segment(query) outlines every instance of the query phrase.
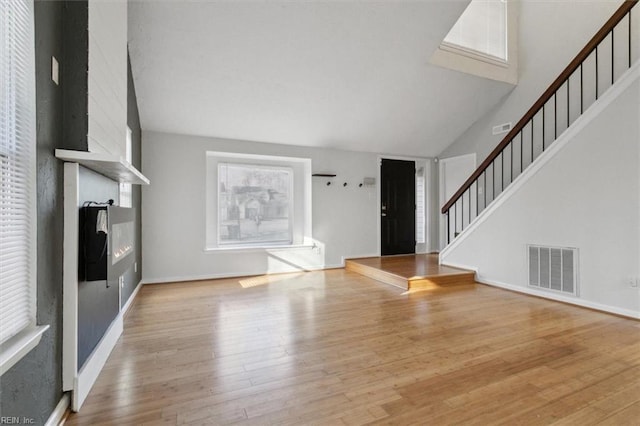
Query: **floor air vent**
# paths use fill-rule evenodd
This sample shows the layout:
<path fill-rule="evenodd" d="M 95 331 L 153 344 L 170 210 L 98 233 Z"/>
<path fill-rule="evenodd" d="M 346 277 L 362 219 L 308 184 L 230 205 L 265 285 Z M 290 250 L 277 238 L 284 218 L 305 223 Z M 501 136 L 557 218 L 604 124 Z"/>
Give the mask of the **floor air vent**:
<path fill-rule="evenodd" d="M 529 286 L 542 289 L 573 295 L 578 295 L 578 281 L 577 266 L 578 250 L 575 248 L 563 248 L 528 245 L 527 248 L 528 254 Z"/>

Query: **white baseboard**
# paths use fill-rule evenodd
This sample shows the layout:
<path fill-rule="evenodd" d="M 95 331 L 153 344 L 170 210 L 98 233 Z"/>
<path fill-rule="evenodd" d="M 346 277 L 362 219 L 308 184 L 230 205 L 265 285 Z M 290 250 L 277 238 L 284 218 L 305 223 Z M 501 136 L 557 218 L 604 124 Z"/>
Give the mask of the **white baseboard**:
<path fill-rule="evenodd" d="M 76 377 L 73 395 L 72 408 L 73 411 L 79 411 L 107 360 L 116 343 L 123 331 L 123 320 L 122 313 L 119 313 L 107 331 L 81 369 Z"/>
<path fill-rule="evenodd" d="M 309 267 L 305 269 L 286 271 L 274 273 L 271 273 L 267 271 L 246 273 L 246 271 L 220 274 L 212 274 L 168 277 L 143 279 L 140 284 L 161 284 L 179 282 L 224 279 L 247 277 L 259 275 L 282 274 L 311 271 L 319 271 L 329 269 L 343 268 L 345 264 L 323 264 L 325 265 Z"/>
<path fill-rule="evenodd" d="M 122 315 L 126 314 L 129 309 L 130 308 L 138 293 L 144 282 L 140 281 L 134 290 L 125 304 L 121 309 L 121 311 Z"/>
<path fill-rule="evenodd" d="M 54 410 L 49 417 L 44 426 L 59 426 L 66 412 L 70 405 L 70 398 L 69 393 L 64 393 L 62 397 Z"/>
<path fill-rule="evenodd" d="M 480 275 L 477 268 L 471 267 L 450 262 L 445 262 L 441 265 L 475 271 L 476 275 L 476 281 L 480 283 L 520 293 L 534 296 L 587 308 L 640 320 L 640 313 L 635 311 L 585 300 L 580 298 L 573 297 L 542 291 L 527 287 L 519 286 L 502 282 Z"/>

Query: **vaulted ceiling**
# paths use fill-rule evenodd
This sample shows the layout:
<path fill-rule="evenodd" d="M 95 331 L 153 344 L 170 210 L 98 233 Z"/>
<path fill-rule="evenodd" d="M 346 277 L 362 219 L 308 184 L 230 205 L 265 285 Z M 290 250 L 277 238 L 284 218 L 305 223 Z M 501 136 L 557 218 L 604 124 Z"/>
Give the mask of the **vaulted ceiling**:
<path fill-rule="evenodd" d="M 129 7 L 129 48 L 143 129 L 174 133 L 403 155 L 436 156 L 475 121 L 492 108 L 511 89 L 509 85 L 429 65 L 429 58 L 469 2 L 447 0 L 389 1 L 353 1 L 168 1 L 162 2 L 132 1 Z"/>

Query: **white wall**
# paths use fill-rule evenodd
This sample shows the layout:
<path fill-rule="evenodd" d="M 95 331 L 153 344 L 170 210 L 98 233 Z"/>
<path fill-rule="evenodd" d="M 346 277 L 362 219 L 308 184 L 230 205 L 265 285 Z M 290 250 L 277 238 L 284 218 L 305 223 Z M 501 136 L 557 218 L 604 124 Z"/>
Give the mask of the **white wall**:
<path fill-rule="evenodd" d="M 518 64 L 519 72 L 518 84 L 495 109 L 473 124 L 464 134 L 437 156 L 443 158 L 476 152 L 478 163 L 482 162 L 501 140 L 504 135 L 492 136 L 492 126 L 508 122 L 516 123 L 533 104 L 550 84 L 577 54 L 620 5 L 622 0 L 604 0 L 598 1 L 572 0 L 542 1 L 524 0 L 520 2 L 518 26 L 519 34 Z"/>
<path fill-rule="evenodd" d="M 340 266 L 344 257 L 376 255 L 378 246 L 378 181 L 375 187 L 357 187 L 364 177 L 376 177 L 379 169 L 377 154 L 320 149 L 273 144 L 150 132 L 142 132 L 142 169 L 153 184 L 142 188 L 142 225 L 143 277 L 144 282 L 246 275 Z M 314 177 L 312 184 L 312 235 L 318 246 L 314 249 L 308 248 L 232 251 L 205 251 L 205 223 L 206 151 L 217 151 L 308 158 L 312 159 L 312 172 L 336 173 L 332 186 L 326 186 L 327 179 Z"/>
<path fill-rule="evenodd" d="M 113 1 L 90 1 L 88 13 L 89 52 L 88 71 L 88 151 L 110 154 L 125 158 L 127 118 L 127 2 L 123 0 Z"/>
<path fill-rule="evenodd" d="M 548 155 L 538 171 L 533 167 L 522 176 L 522 185 L 519 189 L 518 179 L 495 203 L 482 218 L 441 254 L 442 263 L 477 269 L 480 281 L 545 296 L 553 294 L 527 287 L 527 269 L 525 244 L 534 244 L 565 247 L 577 247 L 579 251 L 579 298 L 565 297 L 567 301 L 640 318 L 640 290 L 629 285 L 629 278 L 640 277 L 640 85 L 640 65 L 634 68 L 635 77 L 626 80 L 632 84 L 618 97 L 601 98 L 614 100 L 599 115 L 593 111 L 593 121 L 583 120 L 586 127 L 574 129 L 574 135 L 557 141 L 544 155 Z"/>

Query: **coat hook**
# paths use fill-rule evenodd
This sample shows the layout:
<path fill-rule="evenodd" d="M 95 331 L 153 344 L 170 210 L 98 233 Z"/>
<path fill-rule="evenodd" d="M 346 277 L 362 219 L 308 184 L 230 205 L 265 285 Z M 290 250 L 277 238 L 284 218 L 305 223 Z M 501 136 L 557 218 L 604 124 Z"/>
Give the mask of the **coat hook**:
<path fill-rule="evenodd" d="M 332 185 L 331 184 L 331 182 L 329 181 L 325 184 L 328 186 Z"/>
<path fill-rule="evenodd" d="M 347 182 L 344 182 L 343 185 L 343 187 L 346 187 L 348 185 Z"/>

